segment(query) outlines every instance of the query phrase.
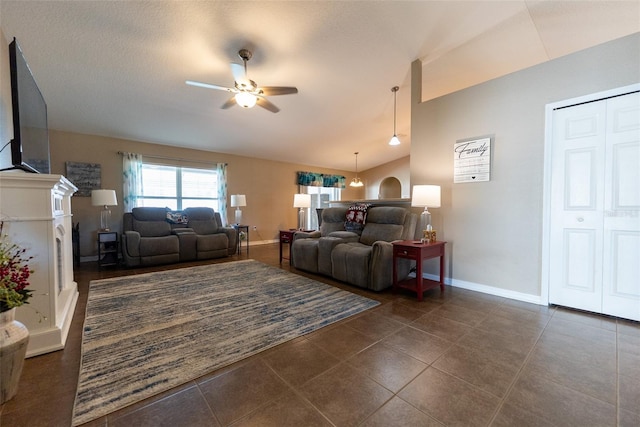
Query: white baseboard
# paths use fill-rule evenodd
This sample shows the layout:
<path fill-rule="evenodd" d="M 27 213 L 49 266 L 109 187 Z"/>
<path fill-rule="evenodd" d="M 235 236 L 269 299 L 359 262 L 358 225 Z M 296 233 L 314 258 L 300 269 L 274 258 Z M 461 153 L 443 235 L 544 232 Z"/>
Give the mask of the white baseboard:
<path fill-rule="evenodd" d="M 249 243 L 249 246 L 260 245 L 270 244 L 274 243 L 278 243 L 279 241 L 278 239 L 274 239 L 272 240 L 268 240 L 254 241 L 252 239 Z M 243 240 L 243 244 L 244 246 L 244 242 Z"/>
<path fill-rule="evenodd" d="M 487 294 L 511 299 L 530 303 L 540 305 L 548 305 L 542 301 L 542 297 L 538 295 L 533 295 L 491 286 L 460 280 L 448 278 L 445 278 L 445 284 L 451 286 L 479 292 Z M 423 277 L 432 280 L 438 281 L 440 280 L 439 276 L 423 273 Z"/>

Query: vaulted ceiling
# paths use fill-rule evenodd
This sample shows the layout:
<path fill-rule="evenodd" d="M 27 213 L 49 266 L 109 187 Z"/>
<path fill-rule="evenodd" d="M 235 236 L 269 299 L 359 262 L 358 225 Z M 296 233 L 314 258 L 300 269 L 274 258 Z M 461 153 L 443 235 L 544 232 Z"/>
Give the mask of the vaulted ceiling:
<path fill-rule="evenodd" d="M 16 37 L 48 104 L 50 128 L 353 171 L 356 150 L 361 171 L 410 154 L 410 67 L 415 58 L 423 62 L 423 101 L 633 33 L 640 31 L 640 1 L 315 1 L 311 2 L 231 1 L 24 1 L 0 0 L 0 25 L 8 40 Z M 259 107 L 220 109 L 230 96 L 227 92 L 187 86 L 185 79 L 234 86 L 229 62 L 241 62 L 236 52 L 247 47 L 254 53 L 248 64 L 248 76 L 262 86 L 297 86 L 299 94 L 269 97 L 281 110 L 277 115 Z M 403 144 L 393 147 L 387 144 L 393 132 L 393 88 L 399 85 L 397 130 Z"/>

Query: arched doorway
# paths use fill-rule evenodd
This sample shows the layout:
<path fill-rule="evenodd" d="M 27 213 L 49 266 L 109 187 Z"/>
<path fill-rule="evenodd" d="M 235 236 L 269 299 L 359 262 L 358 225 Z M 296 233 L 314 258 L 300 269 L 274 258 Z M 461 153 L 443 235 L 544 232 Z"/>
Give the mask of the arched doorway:
<path fill-rule="evenodd" d="M 393 177 L 385 177 L 380 184 L 378 198 L 381 199 L 392 199 L 401 198 L 401 182 L 397 178 Z"/>

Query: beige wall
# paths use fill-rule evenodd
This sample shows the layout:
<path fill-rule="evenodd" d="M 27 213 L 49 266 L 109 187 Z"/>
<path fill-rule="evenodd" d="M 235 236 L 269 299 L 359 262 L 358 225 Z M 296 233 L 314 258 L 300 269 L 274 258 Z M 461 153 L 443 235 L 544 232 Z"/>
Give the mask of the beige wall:
<path fill-rule="evenodd" d="M 410 188 L 410 156 L 404 157 L 362 172 L 359 175 L 364 183 L 365 199 L 378 199 L 380 183 L 387 177 L 395 177 L 400 181 L 402 189 L 402 198 L 409 198 L 411 193 Z"/>
<path fill-rule="evenodd" d="M 247 206 L 243 208 L 243 223 L 257 227 L 256 231 L 250 228 L 250 242 L 272 241 L 278 238 L 278 230 L 297 226 L 297 210 L 293 208 L 293 195 L 299 191 L 296 182 L 296 172 L 301 170 L 345 175 L 349 182 L 355 174 L 338 170 L 257 159 L 204 151 L 192 150 L 120 139 L 51 130 L 50 137 L 52 174 L 66 174 L 65 162 L 69 161 L 101 164 L 102 187 L 116 190 L 119 205 L 112 208 L 112 228 L 121 232 L 123 211 L 122 202 L 122 158 L 117 151 L 125 151 L 186 160 L 175 162 L 176 164 L 195 165 L 189 161 L 218 163 L 216 162 L 228 162 L 228 194 L 245 194 L 247 198 Z M 97 230 L 100 224 L 99 217 L 100 208 L 92 206 L 90 197 L 81 197 L 73 196 L 72 203 L 73 221 L 80 223 L 81 241 L 81 256 L 93 256 L 98 251 L 95 242 Z M 351 199 L 362 198 L 362 191 L 355 191 L 347 187 L 343 192 L 343 198 Z M 233 222 L 233 209 L 229 207 L 228 220 Z"/>
<path fill-rule="evenodd" d="M 447 276 L 462 285 L 467 282 L 525 295 L 541 296 L 541 267 L 542 205 L 544 169 L 545 104 L 640 82 L 640 35 L 636 34 L 570 55 L 427 102 L 420 103 L 421 66 L 416 60 L 412 70 L 412 107 L 411 184 L 438 184 L 442 186 L 442 208 L 432 210 L 434 226 L 442 238 L 447 241 Z M 453 184 L 453 145 L 457 140 L 493 134 L 491 181 L 478 183 Z"/>

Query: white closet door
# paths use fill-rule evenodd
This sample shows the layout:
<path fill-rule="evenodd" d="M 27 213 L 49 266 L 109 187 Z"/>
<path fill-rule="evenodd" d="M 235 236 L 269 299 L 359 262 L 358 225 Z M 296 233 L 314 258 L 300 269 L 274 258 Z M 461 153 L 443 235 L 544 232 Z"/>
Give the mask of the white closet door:
<path fill-rule="evenodd" d="M 640 94 L 636 93 L 607 100 L 607 123 L 606 146 L 604 234 L 603 287 L 603 313 L 636 320 L 640 320 L 640 100 Z"/>
<path fill-rule="evenodd" d="M 601 101 L 555 110 L 553 118 L 553 149 L 551 186 L 550 261 L 549 299 L 551 303 L 597 312 L 601 312 L 602 302 L 603 207 L 604 202 L 603 191 L 604 182 L 605 146 L 606 102 Z"/>
<path fill-rule="evenodd" d="M 549 302 L 555 304 L 632 319 L 640 321 L 640 94 L 634 93 L 556 110 L 553 114 L 551 177 L 549 271 Z"/>

